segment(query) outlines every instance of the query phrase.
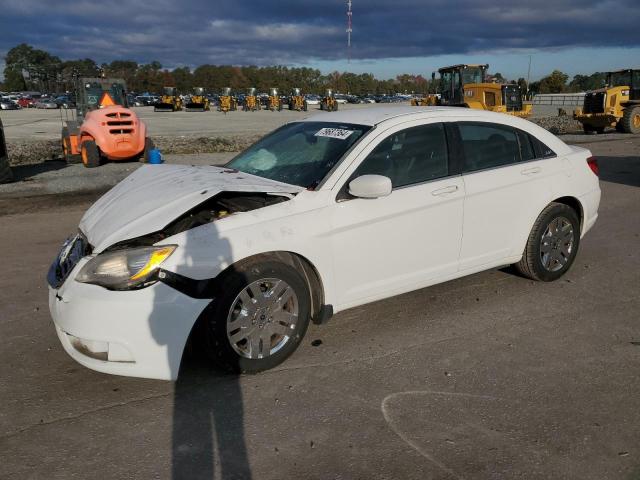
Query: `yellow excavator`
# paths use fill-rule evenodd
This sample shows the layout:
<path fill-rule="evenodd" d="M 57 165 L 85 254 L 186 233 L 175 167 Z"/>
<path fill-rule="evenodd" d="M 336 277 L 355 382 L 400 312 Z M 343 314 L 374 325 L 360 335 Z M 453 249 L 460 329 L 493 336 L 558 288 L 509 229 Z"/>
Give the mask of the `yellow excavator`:
<path fill-rule="evenodd" d="M 301 88 L 294 88 L 289 99 L 289 110 L 302 111 L 307 111 L 308 107 L 307 102 L 304 97 L 301 93 Z"/>
<path fill-rule="evenodd" d="M 517 84 L 503 84 L 486 82 L 486 74 L 489 64 L 459 64 L 438 69 L 440 76 L 438 91 L 440 95 L 428 95 L 420 105 L 431 106 L 431 105 L 458 106 L 476 109 L 498 112 L 525 118 L 531 115 L 532 105 L 523 103 L 523 93 Z M 435 72 L 431 77 L 435 81 Z"/>
<path fill-rule="evenodd" d="M 332 89 L 326 89 L 325 95 L 322 99 L 320 105 L 320 110 L 329 111 L 329 112 L 338 110 L 338 104 L 333 93 Z"/>
<path fill-rule="evenodd" d="M 195 87 L 189 101 L 185 106 L 185 111 L 210 111 L 210 100 L 205 94 L 204 87 Z"/>
<path fill-rule="evenodd" d="M 619 132 L 636 134 L 640 134 L 640 69 L 627 69 L 607 73 L 606 87 L 585 93 L 583 107 L 574 110 L 574 118 L 582 124 L 585 133 L 603 133 L 606 127 L 615 127 Z"/>
<path fill-rule="evenodd" d="M 155 104 L 154 111 L 169 111 L 174 112 L 182 109 L 182 100 L 177 91 L 177 87 L 163 87 L 163 94 L 159 102 Z"/>
<path fill-rule="evenodd" d="M 256 111 L 261 109 L 260 101 L 256 95 L 256 88 L 251 87 L 247 89 L 247 93 L 244 98 L 243 111 Z"/>
<path fill-rule="evenodd" d="M 237 111 L 237 101 L 236 97 L 231 95 L 231 87 L 224 87 L 221 94 L 219 97 L 218 111 L 220 111 L 226 114 L 229 111 Z"/>

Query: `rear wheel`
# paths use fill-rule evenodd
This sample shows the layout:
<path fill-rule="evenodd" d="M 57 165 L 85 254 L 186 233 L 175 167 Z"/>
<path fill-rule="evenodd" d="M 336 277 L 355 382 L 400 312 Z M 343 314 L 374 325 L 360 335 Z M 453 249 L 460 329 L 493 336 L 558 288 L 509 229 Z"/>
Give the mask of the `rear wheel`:
<path fill-rule="evenodd" d="M 624 132 L 634 134 L 640 134 L 640 106 L 634 106 L 625 108 L 622 120 L 621 120 L 623 127 Z"/>
<path fill-rule="evenodd" d="M 306 111 L 304 112 L 308 111 L 308 106 L 307 101 L 304 101 L 303 106 L 303 111 Z"/>
<path fill-rule="evenodd" d="M 198 338 L 205 352 L 215 363 L 239 373 L 255 373 L 272 368 L 281 363 L 295 351 L 305 335 L 310 319 L 310 294 L 304 277 L 292 266 L 277 261 L 267 260 L 262 262 L 241 265 L 224 275 L 221 290 L 216 300 L 209 305 L 199 326 Z"/>
<path fill-rule="evenodd" d="M 71 144 L 71 140 L 68 127 L 63 127 L 61 137 L 62 156 L 66 163 L 73 164 L 80 163 L 81 161 L 80 155 L 74 154 L 72 152 Z"/>
<path fill-rule="evenodd" d="M 81 158 L 83 163 L 85 167 L 90 168 L 94 168 L 99 166 L 101 161 L 99 149 L 96 144 L 94 140 L 88 140 L 81 143 Z"/>
<path fill-rule="evenodd" d="M 566 205 L 557 203 L 550 203 L 542 212 L 534 224 L 527 242 L 522 258 L 516 267 L 520 273 L 529 278 L 539 281 L 553 281 L 559 278 L 567 272 L 575 259 L 578 250 L 580 239 L 580 222 L 576 213 L 572 208 Z"/>
<path fill-rule="evenodd" d="M 139 161 L 143 163 L 149 163 L 150 159 L 150 154 L 151 150 L 155 149 L 155 145 L 154 143 L 150 138 L 146 137 L 145 140 L 145 144 L 142 156 L 140 157 Z"/>

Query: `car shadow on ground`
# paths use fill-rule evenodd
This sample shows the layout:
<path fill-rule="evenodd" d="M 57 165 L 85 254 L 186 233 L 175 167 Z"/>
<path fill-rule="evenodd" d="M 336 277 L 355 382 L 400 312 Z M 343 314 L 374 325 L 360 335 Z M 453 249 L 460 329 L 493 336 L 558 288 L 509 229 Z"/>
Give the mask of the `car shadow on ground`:
<path fill-rule="evenodd" d="M 55 160 L 46 160 L 40 163 L 35 164 L 19 165 L 11 167 L 14 182 L 29 181 L 35 177 L 43 173 L 60 170 L 70 166 L 66 161 L 59 159 Z"/>
<path fill-rule="evenodd" d="M 609 156 L 596 156 L 598 162 L 600 174 L 599 173 L 600 180 L 615 183 L 636 187 L 640 187 L 640 155 L 638 156 L 623 156 L 619 157 Z"/>

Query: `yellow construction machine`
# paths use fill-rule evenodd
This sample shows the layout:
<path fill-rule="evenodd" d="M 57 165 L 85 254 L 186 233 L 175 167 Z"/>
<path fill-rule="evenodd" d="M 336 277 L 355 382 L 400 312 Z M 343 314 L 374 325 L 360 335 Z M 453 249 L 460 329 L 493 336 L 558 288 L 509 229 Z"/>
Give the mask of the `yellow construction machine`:
<path fill-rule="evenodd" d="M 224 87 L 221 94 L 219 97 L 218 111 L 225 113 L 229 111 L 237 111 L 237 101 L 236 97 L 231 95 L 231 87 Z"/>
<path fill-rule="evenodd" d="M 586 93 L 584 100 L 583 107 L 574 110 L 574 118 L 582 123 L 585 133 L 603 133 L 606 127 L 614 127 L 620 132 L 636 134 L 640 134 L 640 69 L 627 69 L 607 73 L 606 87 Z"/>
<path fill-rule="evenodd" d="M 517 84 L 499 84 L 486 81 L 486 72 L 489 66 L 488 64 L 459 64 L 439 69 L 440 78 L 438 91 L 441 96 L 431 95 L 427 97 L 426 105 L 458 106 L 476 109 L 498 112 L 525 118 L 531 115 L 532 105 L 523 103 L 523 93 Z M 435 79 L 435 72 L 431 77 Z"/>
<path fill-rule="evenodd" d="M 303 111 L 307 111 L 308 107 L 307 102 L 304 97 L 301 93 L 301 88 L 294 88 L 289 99 L 289 110 Z"/>
<path fill-rule="evenodd" d="M 280 111 L 284 108 L 280 97 L 277 88 L 270 88 L 269 95 L 267 101 L 267 108 L 272 111 Z"/>
<path fill-rule="evenodd" d="M 182 100 L 177 91 L 177 87 L 163 87 L 163 94 L 159 102 L 154 105 L 154 111 L 175 111 L 182 110 Z"/>
<path fill-rule="evenodd" d="M 243 111 L 256 111 L 261 109 L 260 101 L 256 95 L 256 88 L 248 88 L 247 93 L 244 98 Z"/>
<path fill-rule="evenodd" d="M 419 97 L 413 97 L 410 102 L 412 106 L 434 106 L 438 104 L 438 99 L 437 95 L 433 94 L 429 94 Z"/>
<path fill-rule="evenodd" d="M 210 100 L 205 94 L 204 87 L 197 87 L 193 89 L 193 93 L 189 101 L 185 106 L 186 111 L 210 111 Z"/>
<path fill-rule="evenodd" d="M 329 111 L 329 112 L 338 110 L 338 104 L 333 93 L 332 89 L 326 89 L 325 95 L 322 99 L 320 105 L 320 109 L 325 111 Z"/>

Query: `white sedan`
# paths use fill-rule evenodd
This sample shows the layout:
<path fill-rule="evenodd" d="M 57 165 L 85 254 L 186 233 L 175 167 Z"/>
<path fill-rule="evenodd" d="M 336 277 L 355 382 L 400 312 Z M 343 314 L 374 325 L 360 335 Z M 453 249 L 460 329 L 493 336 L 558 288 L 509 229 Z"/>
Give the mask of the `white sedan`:
<path fill-rule="evenodd" d="M 596 163 L 588 150 L 568 145 L 533 123 L 508 115 L 459 108 L 386 107 L 344 111 L 314 116 L 282 126 L 233 159 L 225 168 L 154 165 L 142 166 L 100 199 L 85 213 L 76 234 L 65 243 L 48 274 L 51 312 L 62 347 L 80 364 L 105 373 L 175 380 L 187 340 L 192 342 L 215 362 L 238 372 L 257 372 L 279 365 L 298 348 L 310 321 L 324 323 L 336 312 L 488 269 L 514 264 L 524 276 L 541 281 L 555 281 L 573 265 L 581 239 L 597 219 L 600 194 Z"/>

